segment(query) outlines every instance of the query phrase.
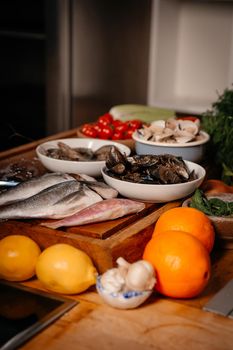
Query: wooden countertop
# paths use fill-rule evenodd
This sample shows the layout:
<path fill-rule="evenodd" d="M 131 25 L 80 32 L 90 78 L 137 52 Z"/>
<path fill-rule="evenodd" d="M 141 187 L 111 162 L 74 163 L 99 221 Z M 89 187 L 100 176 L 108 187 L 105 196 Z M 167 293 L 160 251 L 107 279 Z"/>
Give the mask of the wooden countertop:
<path fill-rule="evenodd" d="M 64 349 L 75 350 L 93 349 L 112 350 L 142 350 L 152 349 L 161 350 L 185 349 L 218 350 L 229 350 L 233 348 L 233 320 L 202 310 L 202 306 L 233 277 L 233 250 L 225 249 L 217 245 L 212 257 L 212 277 L 209 284 L 203 293 L 197 298 L 186 300 L 175 300 L 163 297 L 154 293 L 147 302 L 137 309 L 129 310 L 118 310 L 110 307 L 103 302 L 93 287 L 84 293 L 72 297 L 80 303 L 55 322 L 22 346 L 22 350 L 39 350 L 43 349 L 56 350 Z M 26 147 L 22 146 L 15 149 L 0 153 L 1 166 L 5 166 L 11 160 L 17 160 L 19 152 L 21 157 L 31 157 L 35 147 L 41 140 Z M 43 289 L 39 281 L 35 279 L 24 283 L 26 285 L 34 288 Z M 57 137 L 70 137 L 74 131 L 58 134 Z"/>
<path fill-rule="evenodd" d="M 65 348 L 71 350 L 81 349 L 126 350 L 167 349 L 171 350 L 176 349 L 227 350 L 232 349 L 233 339 L 233 320 L 228 318 L 204 311 L 201 308 L 225 283 L 233 277 L 233 250 L 223 250 L 214 258 L 213 265 L 212 281 L 201 296 L 188 300 L 174 300 L 162 297 L 154 293 L 147 302 L 136 309 L 130 310 L 118 310 L 104 304 L 94 287 L 82 294 L 71 297 L 81 302 L 53 324 L 25 344 L 21 349 L 25 350 L 38 350 L 42 349 L 57 350 Z M 41 289 L 40 283 L 36 280 L 24 283 L 29 286 Z"/>

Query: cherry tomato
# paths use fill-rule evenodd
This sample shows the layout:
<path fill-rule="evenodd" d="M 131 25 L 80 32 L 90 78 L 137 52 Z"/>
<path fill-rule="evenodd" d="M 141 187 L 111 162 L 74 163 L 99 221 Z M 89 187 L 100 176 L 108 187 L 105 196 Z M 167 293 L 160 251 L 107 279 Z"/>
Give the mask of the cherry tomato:
<path fill-rule="evenodd" d="M 116 130 L 116 132 L 115 130 L 112 136 L 112 140 L 122 140 L 124 137 L 122 132 Z"/>
<path fill-rule="evenodd" d="M 112 115 L 108 113 L 107 113 L 103 115 L 98 118 L 97 122 L 100 124 L 104 125 L 108 125 L 112 123 L 113 119 Z"/>
<path fill-rule="evenodd" d="M 195 122 L 195 121 L 199 119 L 198 117 L 192 116 L 181 116 L 176 118 L 182 120 L 187 120 Z"/>
<path fill-rule="evenodd" d="M 93 125 L 89 124 L 84 124 L 81 130 L 82 133 L 86 136 L 93 138 L 97 137 L 97 132 L 94 128 Z"/>
<path fill-rule="evenodd" d="M 97 136 L 99 137 L 102 129 L 102 125 L 98 124 L 99 123 L 95 123 L 93 126 L 93 127 L 96 131 L 97 132 Z"/>
<path fill-rule="evenodd" d="M 100 136 L 101 139 L 111 139 L 113 135 L 113 129 L 112 127 L 108 125 L 104 125 L 102 128 L 102 129 L 99 136 Z"/>
<path fill-rule="evenodd" d="M 114 119 L 112 122 L 112 124 L 114 127 L 118 127 L 117 126 L 122 124 L 123 122 L 122 121 L 118 119 Z"/>
<path fill-rule="evenodd" d="M 122 123 L 116 126 L 115 129 L 115 130 L 120 132 L 123 133 L 128 130 L 128 128 L 127 123 L 123 122 Z"/>
<path fill-rule="evenodd" d="M 134 130 L 138 129 L 142 127 L 142 122 L 141 120 L 133 119 L 135 120 L 130 120 L 126 123 L 128 123 L 128 126 L 129 128 Z"/>
<path fill-rule="evenodd" d="M 124 134 L 124 139 L 131 139 L 132 138 L 132 134 L 133 134 L 135 130 L 131 129 L 128 129 Z"/>

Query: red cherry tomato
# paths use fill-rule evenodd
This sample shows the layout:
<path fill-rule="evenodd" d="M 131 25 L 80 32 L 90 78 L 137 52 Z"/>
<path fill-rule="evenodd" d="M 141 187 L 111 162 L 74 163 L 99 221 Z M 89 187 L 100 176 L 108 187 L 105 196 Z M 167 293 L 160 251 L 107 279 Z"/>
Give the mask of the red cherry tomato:
<path fill-rule="evenodd" d="M 112 127 L 108 125 L 104 125 L 102 128 L 101 132 L 100 130 L 100 135 L 99 135 L 101 139 L 111 139 L 113 135 L 113 129 Z"/>
<path fill-rule="evenodd" d="M 120 132 L 123 133 L 127 131 L 128 129 L 127 123 L 123 122 L 122 123 L 117 125 L 116 127 L 115 125 L 115 130 Z"/>
<path fill-rule="evenodd" d="M 102 125 L 98 124 L 99 123 L 95 123 L 93 126 L 93 127 L 96 131 L 97 132 L 97 136 L 99 137 L 102 129 Z"/>
<path fill-rule="evenodd" d="M 103 125 L 107 125 L 112 123 L 113 119 L 112 115 L 108 113 L 105 114 L 99 117 L 97 121 L 98 123 Z"/>
<path fill-rule="evenodd" d="M 128 126 L 129 128 L 134 130 L 138 129 L 142 127 L 142 121 L 140 120 L 135 119 L 133 120 L 129 120 L 128 122 Z"/>
<path fill-rule="evenodd" d="M 187 120 L 195 122 L 195 121 L 199 119 L 198 117 L 192 116 L 181 116 L 176 118 L 182 120 Z"/>
<path fill-rule="evenodd" d="M 86 136 L 93 138 L 97 137 L 97 132 L 94 128 L 93 125 L 89 124 L 84 124 L 82 128 L 81 127 L 81 132 Z"/>
<path fill-rule="evenodd" d="M 117 126 L 122 124 L 122 121 L 118 119 L 113 119 L 112 124 L 114 127 L 118 127 Z"/>
<path fill-rule="evenodd" d="M 122 140 L 124 137 L 122 132 L 116 130 L 116 132 L 115 130 L 112 136 L 112 140 Z"/>
<path fill-rule="evenodd" d="M 124 139 L 131 139 L 132 138 L 132 134 L 133 134 L 135 130 L 131 129 L 128 129 L 124 134 Z"/>

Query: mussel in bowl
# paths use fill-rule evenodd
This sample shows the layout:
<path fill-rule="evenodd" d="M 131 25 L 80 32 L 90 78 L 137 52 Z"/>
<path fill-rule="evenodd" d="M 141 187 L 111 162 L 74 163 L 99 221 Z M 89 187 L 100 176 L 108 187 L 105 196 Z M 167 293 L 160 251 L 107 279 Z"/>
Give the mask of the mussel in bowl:
<path fill-rule="evenodd" d="M 60 141 L 57 142 L 57 147 L 55 147 L 49 148 L 44 151 L 46 156 L 56 159 L 74 161 L 102 161 L 106 159 L 106 157 L 110 150 L 112 146 L 110 145 L 104 145 L 99 148 L 95 150 L 92 149 L 88 147 L 70 147 L 67 143 Z"/>
<path fill-rule="evenodd" d="M 130 154 L 130 148 L 125 145 L 108 140 L 92 139 L 84 138 L 86 139 L 78 138 L 69 138 L 65 139 L 62 139 L 50 141 L 40 144 L 36 149 L 37 156 L 44 166 L 46 168 L 51 171 L 57 172 L 78 174 L 80 173 L 95 177 L 101 176 L 101 168 L 105 165 L 106 155 L 112 146 L 116 147 L 123 154 L 127 156 Z M 60 152 L 62 152 L 65 159 L 60 159 Z M 54 152 L 53 157 L 48 155 L 47 152 Z M 84 150 L 87 153 L 83 154 Z M 87 152 L 85 150 L 88 149 Z"/>
<path fill-rule="evenodd" d="M 119 179 L 125 181 L 148 184 L 177 184 L 195 180 L 197 176 L 194 171 L 189 169 L 183 158 L 168 154 L 158 155 L 144 155 L 124 156 L 118 149 L 112 148 L 108 154 L 106 162 L 106 172 L 108 175 Z"/>
<path fill-rule="evenodd" d="M 192 193 L 200 186 L 204 179 L 206 173 L 204 168 L 198 164 L 184 160 L 182 158 L 169 155 L 151 156 L 146 155 L 142 156 L 125 156 L 121 157 L 120 153 L 115 154 L 112 148 L 106 162 L 106 166 L 102 170 L 102 175 L 106 183 L 117 190 L 122 196 L 136 200 L 153 203 L 163 203 L 172 201 L 186 197 Z M 116 162 L 113 161 L 116 156 Z"/>

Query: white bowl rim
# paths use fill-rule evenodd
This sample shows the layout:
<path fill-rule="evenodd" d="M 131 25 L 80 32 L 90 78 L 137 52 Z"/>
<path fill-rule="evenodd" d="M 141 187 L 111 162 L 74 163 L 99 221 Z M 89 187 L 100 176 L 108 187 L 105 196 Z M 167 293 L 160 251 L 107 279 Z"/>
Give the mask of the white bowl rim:
<path fill-rule="evenodd" d="M 36 147 L 36 153 L 40 155 L 40 156 L 52 161 L 53 162 L 57 162 L 57 164 L 63 162 L 72 162 L 72 164 L 81 164 L 79 163 L 86 164 L 100 165 L 106 162 L 104 161 L 106 160 L 100 161 L 96 161 L 92 160 L 84 161 L 66 160 L 53 158 L 48 156 L 42 152 L 43 147 L 51 146 L 55 146 L 54 144 L 58 142 L 64 142 L 64 143 L 68 141 L 68 144 L 72 139 L 72 143 L 75 140 L 85 144 L 89 142 L 91 143 L 95 143 L 96 141 L 100 144 L 107 145 L 107 144 L 111 145 L 115 145 L 116 147 L 124 149 L 126 152 L 126 149 L 129 155 L 131 152 L 130 148 L 127 146 L 123 144 L 118 143 L 111 140 L 104 140 L 98 139 L 96 140 L 92 138 L 87 138 L 83 139 L 78 137 L 76 138 L 67 138 L 51 140 L 40 144 Z"/>
<path fill-rule="evenodd" d="M 196 184 L 194 183 L 200 181 L 200 179 L 204 178 L 206 174 L 206 170 L 200 165 L 196 163 L 189 161 L 184 160 L 187 166 L 195 167 L 199 168 L 202 173 L 203 171 L 203 175 L 199 176 L 198 178 L 191 181 L 175 184 L 157 184 L 139 183 L 134 183 L 136 182 L 122 180 L 115 177 L 113 177 L 109 175 L 105 172 L 106 168 L 106 166 L 105 166 L 101 169 L 101 173 L 119 183 L 123 183 L 132 184 L 136 187 L 145 186 L 153 186 L 154 188 L 158 187 L 159 188 L 164 187 L 162 188 L 168 187 L 168 188 L 172 186 L 180 187 L 185 185 L 186 184 Z"/>
<path fill-rule="evenodd" d="M 180 143 L 157 142 L 145 140 L 141 139 L 138 135 L 138 131 L 137 130 L 132 134 L 132 138 L 137 142 L 141 142 L 140 143 L 153 146 L 168 147 L 180 148 L 181 147 L 187 147 L 198 146 L 205 143 L 209 141 L 210 137 L 210 135 L 204 131 L 200 131 L 200 134 L 204 136 L 205 137 L 201 140 L 193 141 L 194 142 Z"/>

